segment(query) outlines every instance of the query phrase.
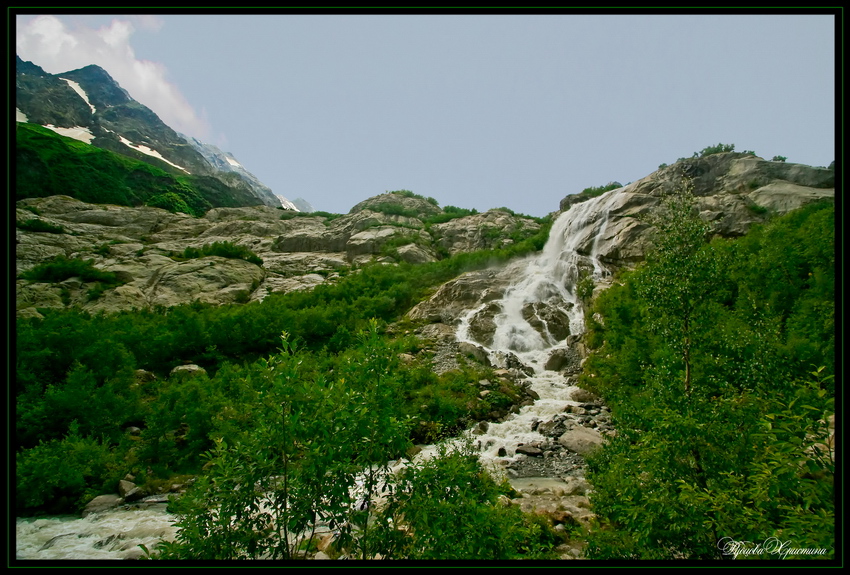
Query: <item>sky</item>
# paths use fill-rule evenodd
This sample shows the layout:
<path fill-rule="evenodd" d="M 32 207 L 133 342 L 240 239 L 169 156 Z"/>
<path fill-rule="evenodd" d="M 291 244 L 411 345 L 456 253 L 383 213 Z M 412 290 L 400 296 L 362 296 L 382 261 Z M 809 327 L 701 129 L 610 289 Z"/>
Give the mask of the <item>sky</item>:
<path fill-rule="evenodd" d="M 563 197 L 615 181 L 625 184 L 647 176 L 660 166 L 722 142 L 769 159 L 778 155 L 797 163 L 825 167 L 836 158 L 836 15 L 827 14 L 614 14 L 274 14 L 16 14 L 16 54 L 55 74 L 95 64 L 104 68 L 135 99 L 153 110 L 168 126 L 226 150 L 278 195 L 306 199 L 317 210 L 345 214 L 361 200 L 392 190 L 409 190 L 447 205 L 484 211 L 497 206 L 538 217 L 557 210 Z"/>

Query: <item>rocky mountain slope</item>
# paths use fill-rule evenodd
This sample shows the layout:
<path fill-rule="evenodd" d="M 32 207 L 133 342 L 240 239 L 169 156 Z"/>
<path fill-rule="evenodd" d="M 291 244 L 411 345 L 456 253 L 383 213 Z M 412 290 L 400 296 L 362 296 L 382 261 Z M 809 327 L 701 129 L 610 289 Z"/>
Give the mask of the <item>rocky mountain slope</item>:
<path fill-rule="evenodd" d="M 690 179 L 701 218 L 712 224 L 715 235 L 729 237 L 744 235 L 752 225 L 765 221 L 772 214 L 786 213 L 810 202 L 834 198 L 834 171 L 830 169 L 770 161 L 748 154 L 728 152 L 679 161 L 639 180 L 595 198 L 583 198 L 577 195 L 569 196 L 561 202 L 562 210 L 584 211 L 565 231 L 570 237 L 565 239 L 584 259 L 580 264 L 589 274 L 597 265 L 607 268 L 608 276 L 619 268 L 631 266 L 642 260 L 652 244 L 652 228 L 647 222 L 648 216 L 657 209 L 663 197 L 683 185 L 683 175 Z M 518 266 L 507 266 L 500 269 L 469 272 L 443 285 L 430 299 L 419 304 L 408 314 L 412 318 L 438 324 L 453 325 L 466 310 L 479 309 L 470 322 L 470 334 L 477 343 L 490 346 L 495 315 L 502 310 L 494 303 L 517 278 Z M 569 321 L 565 314 L 554 311 L 555 305 L 523 310 L 523 314 L 541 333 L 545 330 L 558 340 L 570 336 Z"/>
<path fill-rule="evenodd" d="M 180 134 L 162 122 L 153 111 L 136 101 L 103 68 L 93 65 L 59 74 L 49 74 L 35 64 L 16 57 L 16 109 L 18 121 L 35 123 L 100 148 L 149 163 L 171 173 L 215 178 L 227 186 L 243 206 L 260 204 L 276 207 L 281 205 L 281 199 L 230 155 L 213 146 Z"/>
<path fill-rule="evenodd" d="M 18 275 L 59 257 L 91 261 L 96 268 L 117 274 L 120 285 L 108 288 L 95 299 L 88 294 L 99 283 L 71 277 L 58 282 L 17 279 L 17 309 L 19 314 L 37 314 L 37 309 L 75 305 L 94 312 L 176 305 L 196 300 L 217 304 L 262 300 L 269 293 L 306 289 L 333 278 L 338 271 L 372 261 L 422 263 L 455 253 L 501 247 L 538 231 L 540 224 L 533 219 L 496 210 L 426 226 L 425 219 L 443 211 L 426 200 L 389 192 L 364 201 L 342 216 L 300 214 L 266 206 L 210 209 L 201 219 L 157 208 L 88 204 L 66 196 L 23 199 L 16 204 L 16 270 Z M 223 241 L 251 250 L 262 260 L 262 265 L 241 259 L 212 256 L 188 259 L 181 257 L 187 248 L 197 248 Z"/>
<path fill-rule="evenodd" d="M 19 275 L 58 256 L 91 261 L 95 268 L 117 274 L 120 285 L 90 292 L 98 283 L 71 277 L 55 283 L 17 278 L 17 314 L 38 314 L 37 309 L 78 305 L 93 312 L 175 305 L 196 300 L 217 304 L 262 300 L 268 293 L 307 289 L 334 278 L 338 271 L 372 261 L 421 263 L 463 252 L 502 247 L 538 231 L 539 222 L 498 209 L 432 224 L 443 211 L 436 205 L 412 194 L 388 193 L 365 200 L 343 216 L 297 214 L 266 206 L 212 209 L 200 219 L 151 207 L 136 208 L 89 204 L 63 196 L 23 199 L 16 206 L 16 271 Z M 579 253 L 594 255 L 612 269 L 639 261 L 649 246 L 649 227 L 643 220 L 665 193 L 680 185 L 682 173 L 691 174 L 702 217 L 714 224 L 717 235 L 742 235 L 751 225 L 765 220 L 772 213 L 783 213 L 814 200 L 833 197 L 834 172 L 829 169 L 766 161 L 755 156 L 730 152 L 682 161 L 605 195 L 604 204 L 599 204 L 582 229 L 572 229 Z M 411 311 L 411 318 L 451 325 L 461 311 L 497 298 L 512 280 L 509 268 L 467 273 L 443 286 L 434 296 Z M 182 259 L 186 247 L 199 249 L 215 242 L 227 242 L 253 251 L 263 264 L 216 256 Z M 494 310 L 485 308 L 479 321 L 483 333 Z M 542 321 L 555 326 L 559 320 L 540 311 Z"/>

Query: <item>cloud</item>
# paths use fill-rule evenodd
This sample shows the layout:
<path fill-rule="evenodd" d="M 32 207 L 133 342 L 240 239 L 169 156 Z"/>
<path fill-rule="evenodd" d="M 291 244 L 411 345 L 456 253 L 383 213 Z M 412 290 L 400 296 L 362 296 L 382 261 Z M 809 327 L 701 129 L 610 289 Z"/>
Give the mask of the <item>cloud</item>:
<path fill-rule="evenodd" d="M 155 32 L 163 26 L 162 20 L 154 16 L 138 16 L 121 19 L 116 18 L 109 24 L 96 29 L 80 25 L 71 28 L 56 16 L 42 15 L 34 18 L 19 16 L 17 21 L 16 44 L 17 54 L 24 60 L 31 61 L 50 73 L 56 74 L 95 64 L 106 70 L 133 98 L 151 109 L 168 125 L 179 131 L 206 141 L 211 133 L 211 129 L 205 117 L 197 113 L 174 84 L 167 80 L 168 72 L 163 64 L 137 58 L 130 41 L 136 30 L 134 22 L 144 31 Z"/>

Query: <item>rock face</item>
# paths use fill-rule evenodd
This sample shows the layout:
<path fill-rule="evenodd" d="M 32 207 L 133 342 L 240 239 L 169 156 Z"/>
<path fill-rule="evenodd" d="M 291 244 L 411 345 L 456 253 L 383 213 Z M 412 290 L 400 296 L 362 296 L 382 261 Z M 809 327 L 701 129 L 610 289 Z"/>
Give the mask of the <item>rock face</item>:
<path fill-rule="evenodd" d="M 428 225 L 425 221 L 441 211 L 434 203 L 417 196 L 389 192 L 357 204 L 347 215 L 331 218 L 322 215 L 297 217 L 291 212 L 266 206 L 212 209 L 202 219 L 149 207 L 135 208 L 89 204 L 64 196 L 23 199 L 16 204 L 16 271 L 18 275 L 58 255 L 91 261 L 97 269 L 116 273 L 121 284 L 97 296 L 97 284 L 70 278 L 60 284 L 17 279 L 16 284 L 18 316 L 38 315 L 37 308 L 76 305 L 94 311 L 171 306 L 196 300 L 216 304 L 262 300 L 269 293 L 308 289 L 335 278 L 339 270 L 371 261 L 423 263 L 461 252 L 502 247 L 539 231 L 538 222 L 500 209 Z M 702 218 L 713 224 L 716 235 L 739 236 L 774 212 L 781 213 L 814 201 L 834 197 L 834 170 L 767 161 L 755 156 L 730 152 L 682 161 L 588 202 L 597 202 L 583 227 L 570 228 L 570 242 L 582 256 L 592 254 L 610 267 L 629 266 L 643 258 L 651 243 L 650 227 L 642 221 L 666 194 L 681 186 L 683 174 L 691 178 Z M 515 278 L 517 265 L 468 273 L 442 286 L 433 297 L 410 311 L 410 318 L 452 326 L 470 309 L 481 307 L 471 326 L 476 340 L 487 345 L 498 309 L 497 301 Z M 551 305 L 535 303 L 522 311 L 528 322 L 557 341 L 570 336 L 568 320 Z M 228 242 L 250 249 L 262 259 L 263 265 L 213 256 L 184 261 L 178 257 L 187 247 L 198 248 L 214 242 Z M 571 211 L 584 208 L 572 195 L 563 202 Z"/>
<path fill-rule="evenodd" d="M 699 158 L 687 159 L 659 170 L 642 179 L 607 193 L 607 216 L 601 231 L 592 226 L 597 220 L 589 221 L 588 231 L 578 244 L 578 251 L 585 254 L 596 253 L 600 260 L 616 267 L 642 260 L 650 244 L 649 226 L 641 222 L 641 217 L 655 208 L 663 197 L 682 187 L 683 175 L 691 180 L 701 217 L 712 224 L 714 234 L 727 237 L 744 235 L 753 224 L 763 222 L 770 213 L 786 213 L 811 202 L 834 197 L 834 170 L 765 160 L 749 154 L 726 152 Z M 567 196 L 561 203 L 562 210 L 569 209 L 578 203 L 576 196 Z"/>
<path fill-rule="evenodd" d="M 715 235 L 730 237 L 743 235 L 752 225 L 763 222 L 770 214 L 787 212 L 814 201 L 832 199 L 834 195 L 834 170 L 768 161 L 751 155 L 730 152 L 681 161 L 637 181 L 583 202 L 576 196 L 568 196 L 560 205 L 571 214 L 582 213 L 564 232 L 570 235 L 562 241 L 586 259 L 592 256 L 611 270 L 631 266 L 642 260 L 652 244 L 652 229 L 645 221 L 647 216 L 658 207 L 664 196 L 681 188 L 684 175 L 691 178 L 700 216 L 712 225 Z M 409 318 L 455 326 L 464 314 L 477 309 L 470 320 L 469 336 L 482 345 L 491 346 L 495 316 L 503 311 L 498 300 L 508 287 L 521 276 L 522 261 L 503 268 L 466 273 L 442 286 L 432 297 L 413 308 L 409 314 Z M 567 315 L 550 302 L 526 304 L 522 311 L 523 318 L 545 339 L 561 341 L 571 336 Z M 439 232 L 449 251 L 475 235 L 475 231 L 449 230 L 448 226 Z M 578 358 L 551 357 L 546 368 L 559 371 L 576 369 Z"/>
<path fill-rule="evenodd" d="M 532 220 L 520 218 L 501 210 L 491 210 L 485 213 L 478 214 L 440 224 L 435 224 L 432 228 L 432 232 L 437 239 L 437 245 L 451 255 L 478 249 L 495 249 L 505 247 L 513 242 L 510 236 L 517 233 L 527 237 L 538 231 L 540 226 Z"/>
<path fill-rule="evenodd" d="M 441 211 L 439 207 L 421 198 L 389 193 L 364 201 L 342 217 L 312 216 L 297 217 L 291 212 L 266 206 L 212 209 L 200 219 L 151 207 L 130 207 L 88 204 L 66 196 L 23 199 L 16 204 L 16 271 L 18 275 L 57 256 L 90 260 L 97 269 L 117 274 L 121 285 L 106 290 L 97 297 L 90 297 L 97 284 L 72 278 L 58 284 L 18 279 L 16 283 L 18 316 L 38 315 L 37 308 L 61 307 L 73 304 L 94 312 L 161 306 L 168 307 L 193 301 L 215 304 L 242 303 L 263 299 L 267 294 L 308 289 L 337 277 L 340 270 L 372 261 L 422 263 L 436 260 L 448 244 L 451 252 L 484 249 L 492 244 L 495 232 L 483 235 L 478 243 L 469 237 L 457 244 L 446 241 L 445 229 L 473 229 L 482 217 L 527 234 L 539 229 L 533 220 L 499 211 L 494 215 L 480 214 L 447 222 L 438 234 L 422 220 Z M 251 250 L 262 259 L 262 266 L 242 260 L 211 256 L 187 260 L 178 257 L 188 247 L 199 249 L 215 242 L 229 242 Z"/>

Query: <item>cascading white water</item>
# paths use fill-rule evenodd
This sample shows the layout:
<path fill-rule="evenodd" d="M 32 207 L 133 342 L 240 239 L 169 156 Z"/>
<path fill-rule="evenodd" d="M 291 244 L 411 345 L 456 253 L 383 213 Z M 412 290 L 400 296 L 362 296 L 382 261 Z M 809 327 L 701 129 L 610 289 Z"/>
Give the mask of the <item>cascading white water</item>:
<path fill-rule="evenodd" d="M 146 509 L 117 509 L 89 515 L 84 518 L 68 516 L 18 519 L 16 523 L 16 559 L 28 560 L 128 559 L 141 557 L 143 553 L 139 545 L 143 545 L 152 550 L 159 541 L 176 537 L 177 528 L 173 525 L 177 518 L 165 512 L 165 503 Z"/>
<path fill-rule="evenodd" d="M 607 228 L 611 204 L 616 201 L 615 190 L 573 206 L 559 217 L 553 225 L 547 243 L 540 254 L 513 264 L 514 280 L 498 304 L 498 311 L 493 318 L 495 329 L 490 344 L 475 340 L 471 335 L 471 324 L 478 315 L 493 307 L 491 301 L 464 314 L 457 331 L 457 340 L 484 346 L 494 365 L 505 367 L 505 358 L 513 354 L 534 372 L 530 379 L 531 387 L 541 398 L 501 423 L 489 425 L 487 431 L 478 437 L 482 460 L 489 464 L 506 458 L 499 455 L 500 450 L 509 458 L 516 458 L 516 446 L 543 440 L 543 436 L 531 430 L 534 422 L 549 420 L 571 403 L 569 396 L 573 388 L 563 376 L 544 367 L 554 350 L 567 348 L 566 338 L 556 338 L 547 320 L 537 317 L 535 326 L 530 317 L 535 309 L 545 309 L 553 316 L 559 313 L 568 318 L 569 333 L 575 335 L 583 332 L 584 316 L 576 291 L 576 285 L 583 273 L 590 273 L 596 281 L 610 274 L 598 257 L 599 238 L 603 236 Z M 585 253 L 578 253 L 583 246 Z"/>
<path fill-rule="evenodd" d="M 598 280 L 608 273 L 597 257 L 598 244 L 607 227 L 609 209 L 616 198 L 613 191 L 576 205 L 561 215 L 553 225 L 548 242 L 540 254 L 512 264 L 510 271 L 516 279 L 497 303 L 500 311 L 494 317 L 495 328 L 492 341 L 486 348 L 494 365 L 503 365 L 508 354 L 514 354 L 523 363 L 532 368 L 531 387 L 539 395 L 539 399 L 502 423 L 490 424 L 486 433 L 478 437 L 482 459 L 486 464 L 516 458 L 516 446 L 544 439 L 531 429 L 535 420 L 544 421 L 563 411 L 570 404 L 569 395 L 573 389 L 561 374 L 544 369 L 552 351 L 568 346 L 566 340 L 552 335 L 555 331 L 546 318 L 539 318 L 537 328 L 528 319 L 528 310 L 535 307 L 562 312 L 568 319 L 570 334 L 580 334 L 583 329 L 583 313 L 576 294 L 576 285 L 582 268 L 589 271 Z M 173 539 L 177 529 L 173 524 L 176 519 L 162 505 L 146 509 L 117 509 L 91 515 L 85 518 L 57 517 L 18 520 L 16 527 L 16 558 L 21 559 L 121 559 L 140 556 L 139 543 L 152 549 L 160 539 Z M 470 336 L 471 320 L 494 302 L 490 302 L 469 311 L 461 320 L 456 339 L 482 345 Z M 504 448 L 507 457 L 498 456 L 499 448 Z M 434 450 L 426 450 L 422 455 L 427 457 Z M 587 253 L 578 253 L 582 246 Z"/>

